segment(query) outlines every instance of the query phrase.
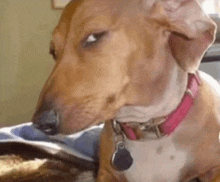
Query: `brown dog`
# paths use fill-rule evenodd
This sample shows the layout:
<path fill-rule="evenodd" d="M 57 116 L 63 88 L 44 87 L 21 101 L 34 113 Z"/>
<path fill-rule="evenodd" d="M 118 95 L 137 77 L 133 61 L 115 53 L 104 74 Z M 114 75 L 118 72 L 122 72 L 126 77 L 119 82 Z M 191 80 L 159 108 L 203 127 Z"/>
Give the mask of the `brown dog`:
<path fill-rule="evenodd" d="M 210 19 L 204 14 L 196 0 L 74 0 L 66 7 L 57 26 L 54 31 L 51 46 L 51 52 L 56 60 L 56 65 L 45 85 L 39 99 L 33 121 L 37 127 L 49 134 L 63 133 L 69 134 L 106 120 L 105 127 L 101 138 L 100 167 L 97 181 L 105 181 L 171 182 L 188 181 L 196 177 L 205 182 L 210 182 L 218 172 L 220 166 L 219 121 L 220 88 L 215 80 L 207 75 L 200 72 L 196 76 L 188 73 L 196 73 L 201 59 L 204 53 L 213 41 L 216 27 Z M 121 158 L 116 159 L 116 151 L 123 149 L 128 153 L 127 158 L 122 153 L 122 167 L 120 162 Z M 170 120 L 160 118 L 171 118 Z M 116 119 L 113 123 L 111 119 Z"/>

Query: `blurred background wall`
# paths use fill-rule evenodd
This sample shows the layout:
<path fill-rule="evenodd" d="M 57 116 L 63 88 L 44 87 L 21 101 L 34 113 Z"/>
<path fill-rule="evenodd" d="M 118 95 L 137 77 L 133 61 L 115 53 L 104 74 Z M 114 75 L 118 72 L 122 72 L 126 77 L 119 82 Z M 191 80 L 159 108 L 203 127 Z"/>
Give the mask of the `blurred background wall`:
<path fill-rule="evenodd" d="M 6 125 L 15 124 L 23 122 L 30 121 L 32 115 L 41 89 L 46 79 L 54 66 L 53 60 L 49 54 L 49 43 L 51 39 L 51 34 L 60 17 L 61 10 L 53 10 L 51 7 L 51 0 L 0 0 L 0 127 Z"/>

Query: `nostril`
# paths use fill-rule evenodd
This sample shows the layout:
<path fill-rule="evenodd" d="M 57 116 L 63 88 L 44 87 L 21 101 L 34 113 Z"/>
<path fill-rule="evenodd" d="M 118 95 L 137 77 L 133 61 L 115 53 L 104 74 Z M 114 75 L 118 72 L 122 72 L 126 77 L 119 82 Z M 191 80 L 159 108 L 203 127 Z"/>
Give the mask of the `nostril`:
<path fill-rule="evenodd" d="M 45 133 L 49 135 L 54 135 L 58 133 L 59 118 L 59 114 L 54 111 L 55 110 L 49 110 L 51 111 L 47 111 L 43 113 L 39 118 L 38 116 L 38 121 L 34 123 L 34 126 Z"/>

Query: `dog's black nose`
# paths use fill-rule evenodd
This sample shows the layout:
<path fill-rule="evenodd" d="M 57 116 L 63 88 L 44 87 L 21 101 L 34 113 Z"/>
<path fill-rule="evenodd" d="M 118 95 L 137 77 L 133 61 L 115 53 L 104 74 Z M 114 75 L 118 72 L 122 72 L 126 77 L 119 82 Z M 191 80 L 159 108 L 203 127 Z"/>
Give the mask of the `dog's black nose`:
<path fill-rule="evenodd" d="M 55 110 L 51 110 L 49 111 L 45 111 L 41 116 L 37 118 L 38 121 L 33 123 L 35 127 L 42 131 L 46 134 L 50 135 L 54 135 L 58 133 L 59 118 L 59 114 L 54 111 Z"/>

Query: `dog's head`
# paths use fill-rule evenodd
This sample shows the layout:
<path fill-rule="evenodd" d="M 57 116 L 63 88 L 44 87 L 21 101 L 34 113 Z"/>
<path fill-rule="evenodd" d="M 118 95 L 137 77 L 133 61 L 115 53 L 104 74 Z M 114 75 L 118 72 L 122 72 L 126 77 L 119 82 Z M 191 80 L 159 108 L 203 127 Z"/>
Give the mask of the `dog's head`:
<path fill-rule="evenodd" d="M 45 85 L 40 96 L 33 119 L 33 122 L 41 129 L 50 134 L 58 132 L 68 134 L 82 129 L 105 120 L 113 118 L 119 109 L 126 105 L 154 105 L 162 101 L 172 81 L 176 83 L 176 90 L 180 90 L 184 84 L 180 83 L 184 81 L 188 72 L 193 72 L 197 69 L 204 52 L 214 40 L 215 26 L 209 18 L 204 14 L 199 5 L 195 0 L 83 0 L 73 0 L 64 10 L 60 20 L 53 33 L 53 39 L 51 43 L 51 52 L 55 58 L 56 64 Z M 53 125 L 60 119 L 60 123 Z"/>

